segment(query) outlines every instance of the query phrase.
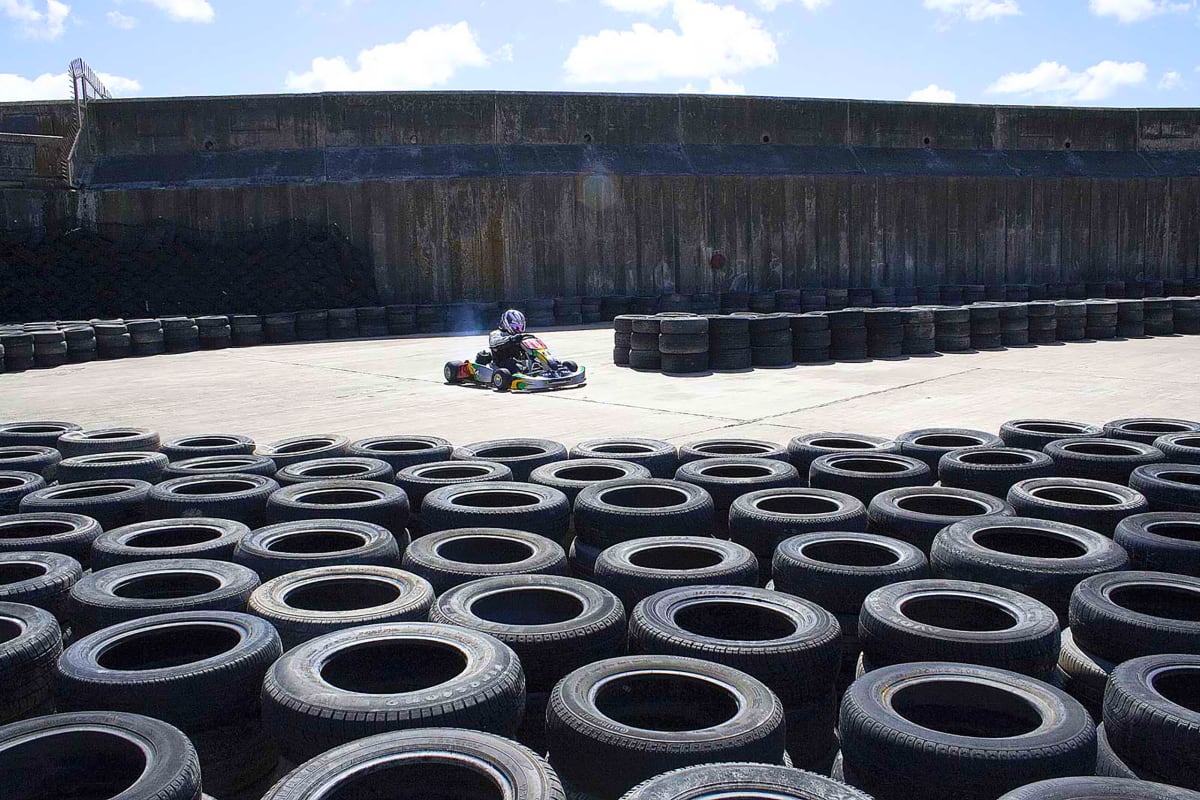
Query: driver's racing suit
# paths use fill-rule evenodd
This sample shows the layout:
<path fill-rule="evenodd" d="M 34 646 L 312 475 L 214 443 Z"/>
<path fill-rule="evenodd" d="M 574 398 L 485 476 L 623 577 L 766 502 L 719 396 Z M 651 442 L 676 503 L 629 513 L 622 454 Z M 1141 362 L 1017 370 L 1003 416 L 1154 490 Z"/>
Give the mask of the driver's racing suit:
<path fill-rule="evenodd" d="M 522 358 L 524 354 L 521 342 L 525 334 L 509 335 L 497 329 L 492 331 L 489 335 L 489 346 L 493 362 L 497 368 L 503 368 L 514 374 L 519 371 L 518 360 Z"/>

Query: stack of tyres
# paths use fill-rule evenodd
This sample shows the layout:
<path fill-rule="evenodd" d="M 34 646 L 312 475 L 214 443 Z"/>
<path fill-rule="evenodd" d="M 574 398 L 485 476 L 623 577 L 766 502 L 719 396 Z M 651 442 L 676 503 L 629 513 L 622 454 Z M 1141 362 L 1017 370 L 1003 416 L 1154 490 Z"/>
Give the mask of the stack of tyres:
<path fill-rule="evenodd" d="M 1178 334 L 1195 335 L 1200 333 L 1200 298 L 1192 297 L 1172 297 L 1171 301 L 1173 313 L 1174 332 Z"/>
<path fill-rule="evenodd" d="M 963 352 L 971 349 L 971 327 L 970 310 L 965 308 L 934 308 L 933 313 L 935 324 L 935 342 L 936 350 L 940 352 Z"/>
<path fill-rule="evenodd" d="M 522 301 L 521 306 L 525 311 L 528 325 L 535 327 L 550 327 L 556 324 L 555 309 L 555 300 L 548 298 L 535 298 Z"/>
<path fill-rule="evenodd" d="M 744 312 L 750 311 L 749 304 L 750 296 L 748 292 L 732 291 L 725 291 L 720 293 L 720 313 L 725 314 Z"/>
<path fill-rule="evenodd" d="M 231 338 L 232 344 L 237 347 L 256 346 L 264 344 L 266 340 L 262 317 L 258 315 L 230 314 Z"/>
<path fill-rule="evenodd" d="M 749 369 L 752 364 L 751 344 L 749 324 L 749 318 L 744 316 L 710 316 L 708 332 L 709 336 L 709 364 L 712 369 L 725 370 Z"/>
<path fill-rule="evenodd" d="M 386 316 L 388 333 L 392 335 L 407 335 L 416 332 L 417 328 L 415 312 L 415 307 L 411 305 L 391 305 L 386 307 Z"/>
<path fill-rule="evenodd" d="M 630 307 L 629 308 L 630 313 L 642 315 L 651 315 L 657 312 L 658 296 L 635 296 L 629 298 Z"/>
<path fill-rule="evenodd" d="M 829 288 L 825 290 L 827 309 L 832 310 L 838 310 L 845 309 L 849 305 L 848 290 L 843 288 Z"/>
<path fill-rule="evenodd" d="M 124 322 L 104 322 L 93 325 L 97 342 L 97 353 L 100 359 L 106 360 L 127 357 L 132 353 L 132 347 L 131 336 Z M 11 352 L 13 347 L 9 346 L 9 352 Z"/>
<path fill-rule="evenodd" d="M 995 349 L 1001 347 L 1002 338 L 1000 326 L 999 305 L 976 304 L 969 307 L 971 348 L 976 350 Z"/>
<path fill-rule="evenodd" d="M 1128 280 L 1126 283 L 1126 289 L 1124 297 L 1131 299 L 1143 299 L 1148 296 L 1146 289 L 1146 282 L 1135 280 Z"/>
<path fill-rule="evenodd" d="M 5 358 L 4 347 L 3 343 L 0 343 L 0 375 L 5 371 Z"/>
<path fill-rule="evenodd" d="M 915 355 L 922 354 L 930 354 L 936 351 L 936 330 L 933 311 L 929 309 L 907 308 L 902 312 L 903 328 L 903 353 Z"/>
<path fill-rule="evenodd" d="M 1028 292 L 1028 300 L 1032 302 L 1039 301 L 1046 301 L 1048 297 L 1047 289 L 1045 284 L 1029 284 L 1027 288 Z"/>
<path fill-rule="evenodd" d="M 1118 305 L 1115 301 L 1103 299 L 1093 299 L 1086 302 L 1085 329 L 1085 337 L 1092 340 L 1110 339 L 1116 337 L 1118 324 Z"/>
<path fill-rule="evenodd" d="M 943 285 L 939 287 L 939 302 L 944 305 L 953 306 L 961 306 L 964 302 L 962 286 L 957 285 Z"/>
<path fill-rule="evenodd" d="M 167 352 L 176 353 L 194 352 L 200 349 L 200 339 L 199 328 L 194 319 L 187 317 L 169 317 L 160 320 L 163 332 L 164 345 Z M 67 341 L 70 345 L 70 336 Z"/>
<path fill-rule="evenodd" d="M 388 335 L 387 313 L 386 308 L 379 306 L 357 307 L 356 312 L 360 336 L 369 337 L 380 337 Z"/>
<path fill-rule="evenodd" d="M 97 357 L 97 345 L 94 331 L 90 325 L 69 326 L 63 331 L 67 350 L 67 362 L 72 363 L 82 363 L 94 361 Z"/>
<path fill-rule="evenodd" d="M 644 315 L 633 315 L 632 320 L 631 350 L 628 364 L 635 369 L 650 370 L 661 370 L 661 354 L 659 350 L 660 318 Z"/>
<path fill-rule="evenodd" d="M 829 360 L 831 339 L 828 316 L 820 314 L 801 314 L 790 317 L 793 360 L 797 363 L 817 363 Z"/>
<path fill-rule="evenodd" d="M 867 358 L 867 334 L 864 311 L 857 309 L 844 309 L 828 313 L 831 338 L 830 349 L 830 357 L 835 360 L 859 360 Z"/>
<path fill-rule="evenodd" d="M 895 300 L 894 304 L 898 307 L 909 307 L 919 304 L 917 289 L 913 287 L 897 287 L 895 290 Z"/>
<path fill-rule="evenodd" d="M 1106 282 L 1092 281 L 1084 283 L 1087 299 L 1104 299 L 1108 297 L 1107 290 L 1107 286 Z"/>
<path fill-rule="evenodd" d="M 1149 336 L 1167 336 L 1174 334 L 1174 318 L 1172 301 L 1161 297 L 1153 297 L 1149 295 L 1143 302 L 1144 316 L 1144 333 Z"/>
<path fill-rule="evenodd" d="M 875 308 L 890 308 L 895 306 L 897 301 L 897 289 L 893 287 L 872 287 L 872 301 Z"/>
<path fill-rule="evenodd" d="M 1110 299 L 1119 299 L 1126 296 L 1126 282 L 1123 280 L 1112 280 L 1105 283 L 1106 297 Z"/>
<path fill-rule="evenodd" d="M 1017 302 L 1026 303 L 1031 300 L 1030 293 L 1030 286 L 1026 284 L 1010 284 L 1005 287 L 1005 300 L 1009 302 Z"/>
<path fill-rule="evenodd" d="M 749 296 L 748 305 L 749 311 L 758 314 L 772 314 L 776 312 L 776 306 L 774 292 L 755 292 Z"/>
<path fill-rule="evenodd" d="M 1051 302 L 1031 302 L 1026 305 L 1028 340 L 1030 344 L 1047 344 L 1057 340 L 1056 305 Z"/>
<path fill-rule="evenodd" d="M 801 313 L 807 313 L 817 311 L 825 311 L 828 307 L 828 301 L 826 289 L 802 289 L 801 304 Z"/>
<path fill-rule="evenodd" d="M 749 319 L 749 334 L 752 365 L 756 367 L 787 366 L 792 364 L 792 337 L 789 317 L 782 314 L 766 314 L 761 316 L 754 316 Z"/>
<path fill-rule="evenodd" d="M 921 286 L 916 288 L 917 303 L 921 305 L 937 305 L 941 303 L 941 294 L 939 286 Z"/>
<path fill-rule="evenodd" d="M 67 364 L 67 344 L 63 332 L 58 330 L 43 330 L 33 332 L 34 354 L 35 365 L 39 368 L 53 368 Z"/>
<path fill-rule="evenodd" d="M 875 308 L 864 311 L 864 323 L 867 333 L 867 357 L 872 358 L 884 358 L 897 357 L 903 354 L 904 329 L 902 312 L 894 308 Z"/>
<path fill-rule="evenodd" d="M 611 295 L 601 298 L 600 305 L 600 313 L 602 321 L 614 320 L 617 316 L 627 314 L 629 307 L 628 297 Z"/>
<path fill-rule="evenodd" d="M 798 290 L 784 289 L 775 292 L 775 303 L 777 311 L 787 313 L 801 313 L 803 290 Z"/>
<path fill-rule="evenodd" d="M 559 325 L 577 325 L 582 323 L 582 297 L 559 297 L 553 299 L 553 310 L 555 323 Z"/>
<path fill-rule="evenodd" d="M 632 315 L 619 315 L 614 318 L 614 337 L 613 360 L 615 365 L 626 366 L 630 365 L 630 358 L 632 331 Z"/>
<path fill-rule="evenodd" d="M 662 371 L 668 373 L 694 373 L 707 371 L 709 364 L 709 336 L 708 332 L 709 320 L 705 317 L 662 317 L 659 324 L 660 332 L 658 343 Z"/>
<path fill-rule="evenodd" d="M 692 309 L 692 301 L 690 296 L 684 295 L 677 293 L 670 293 L 660 296 L 657 309 L 659 312 L 675 314 L 676 313 L 690 313 Z"/>
<path fill-rule="evenodd" d="M 296 322 L 296 314 L 288 312 L 267 314 L 262 317 L 264 341 L 271 343 L 286 343 L 295 341 L 297 337 Z"/>
<path fill-rule="evenodd" d="M 416 329 L 419 333 L 438 333 L 446 331 L 446 319 L 443 306 L 437 305 L 421 305 L 416 307 L 415 316 Z"/>
<path fill-rule="evenodd" d="M 165 339 L 160 321 L 156 319 L 136 319 L 127 321 L 126 326 L 130 334 L 132 354 L 136 356 L 147 356 L 165 353 Z"/>
<path fill-rule="evenodd" d="M 357 313 L 355 308 L 340 308 L 327 310 L 328 334 L 331 339 L 345 339 L 357 337 L 358 333 Z"/>
<path fill-rule="evenodd" d="M 231 326 L 227 317 L 223 316 L 201 316 L 195 318 L 198 329 L 201 349 L 207 350 L 222 349 L 230 346 L 232 338 Z"/>
<path fill-rule="evenodd" d="M 868 287 L 853 287 L 848 290 L 848 302 L 850 307 L 861 308 L 871 308 L 874 304 L 874 297 L 872 289 Z"/>
<path fill-rule="evenodd" d="M 580 306 L 582 323 L 587 324 L 594 324 L 602 321 L 603 317 L 601 310 L 601 298 L 593 296 L 586 296 L 582 298 Z"/>
<path fill-rule="evenodd" d="M 1117 301 L 1117 321 L 1116 336 L 1123 338 L 1139 338 L 1145 336 L 1144 313 L 1144 302 L 1139 299 L 1122 299 Z"/>
<path fill-rule="evenodd" d="M 1087 315 L 1087 307 L 1085 303 L 1072 300 L 1061 300 L 1056 303 L 1056 334 L 1058 339 L 1062 341 L 1079 341 L 1086 337 Z"/>
<path fill-rule="evenodd" d="M 983 302 L 986 298 L 986 287 L 983 285 L 962 285 L 962 301 L 964 305 L 970 305 Z"/>
<path fill-rule="evenodd" d="M 302 341 L 313 341 L 326 339 L 328 335 L 328 313 L 324 310 L 307 310 L 296 313 L 296 330 L 297 338 Z"/>
<path fill-rule="evenodd" d="M 1001 338 L 1001 344 L 1006 347 L 1028 345 L 1030 341 L 1029 330 L 1029 322 L 1027 306 L 1021 303 L 1005 303 L 999 307 Z"/>
<path fill-rule="evenodd" d="M 691 301 L 692 312 L 704 315 L 717 313 L 719 310 L 719 299 L 717 295 L 712 293 L 700 293 L 692 296 Z"/>
<path fill-rule="evenodd" d="M 450 304 L 443 306 L 443 311 L 446 321 L 447 330 L 451 332 L 460 332 L 473 330 L 479 326 L 475 320 L 473 304 L 463 302 Z"/>
<path fill-rule="evenodd" d="M 33 367 L 35 362 L 34 357 L 34 346 L 32 334 L 23 332 L 14 332 L 0 335 L 0 345 L 6 349 L 4 358 L 7 371 L 12 372 L 24 371 Z"/>

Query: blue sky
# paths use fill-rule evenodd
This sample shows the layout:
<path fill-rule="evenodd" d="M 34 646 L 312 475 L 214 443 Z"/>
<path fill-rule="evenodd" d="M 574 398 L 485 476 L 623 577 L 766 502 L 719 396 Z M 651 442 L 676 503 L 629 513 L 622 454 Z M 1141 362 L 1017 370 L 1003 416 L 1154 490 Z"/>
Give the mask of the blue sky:
<path fill-rule="evenodd" d="M 1133 106 L 1200 106 L 1200 0 L 440 0 L 37 0 L 0 0 L 0 101 L 58 98 L 67 93 L 65 66 L 80 55 L 105 77 L 115 96 L 201 95 L 336 90 L 429 90 L 452 89 L 647 92 L 697 91 L 736 94 L 1003 103 Z"/>

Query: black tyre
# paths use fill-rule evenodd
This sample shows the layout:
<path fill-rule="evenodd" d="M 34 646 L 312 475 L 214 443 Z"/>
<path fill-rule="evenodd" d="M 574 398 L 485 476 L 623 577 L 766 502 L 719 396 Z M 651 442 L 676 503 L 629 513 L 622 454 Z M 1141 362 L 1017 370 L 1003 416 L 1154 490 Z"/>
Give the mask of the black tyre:
<path fill-rule="evenodd" d="M 842 659 L 842 639 L 840 625 L 831 613 L 810 601 L 766 589 L 730 586 L 687 586 L 663 590 L 638 603 L 632 610 L 629 623 L 629 653 L 635 654 L 678 655 L 723 664 L 740 670 L 760 680 L 777 695 L 787 709 L 830 693 Z"/>
<path fill-rule="evenodd" d="M 524 678 L 518 658 L 508 646 L 486 634 L 453 626 L 420 622 L 404 622 L 367 625 L 327 634 L 293 648 L 272 664 L 262 684 L 263 722 L 286 760 L 299 763 L 347 742 L 382 732 L 416 728 L 445 727 L 466 728 L 510 735 L 517 729 L 524 706 Z"/>
<path fill-rule="evenodd" d="M 795 468 L 789 462 L 765 458 L 722 457 L 702 459 L 681 464 L 674 479 L 701 487 L 708 492 L 713 501 L 719 528 L 726 527 L 729 510 L 735 500 L 742 495 L 761 490 L 794 487 L 799 483 L 799 476 Z"/>
<path fill-rule="evenodd" d="M 1132 569 L 1167 572 L 1200 577 L 1200 514 L 1183 512 L 1153 512 L 1126 517 L 1119 522 L 1114 533 L 1114 541 L 1127 551 Z"/>
<path fill-rule="evenodd" d="M 794 437 L 787 446 L 789 460 L 797 469 L 802 480 L 807 481 L 811 464 L 818 457 L 842 452 L 867 453 L 899 453 L 899 444 L 887 438 L 848 433 L 821 432 Z"/>
<path fill-rule="evenodd" d="M 1042 602 L 1008 589 L 969 581 L 927 579 L 898 583 L 876 589 L 864 600 L 859 619 L 859 631 L 864 661 L 874 668 L 907 662 L 940 661 L 967 663 L 1007 669 L 1044 680 L 1051 679 L 1058 659 L 1060 630 L 1056 614 Z"/>
<path fill-rule="evenodd" d="M 1129 488 L 1107 482 L 1068 478 L 1055 477 L 1027 480 L 1015 484 L 1006 498 L 1018 516 L 1028 516 L 1079 525 L 1110 537 L 1121 519 L 1148 511 L 1149 505 L 1143 495 Z"/>
<path fill-rule="evenodd" d="M 109 429 L 73 430 L 62 434 L 55 445 L 64 458 L 107 452 L 158 451 L 160 444 L 159 433 L 142 428 L 107 428 Z"/>
<path fill-rule="evenodd" d="M 813 532 L 785 539 L 776 550 L 772 566 L 772 576 L 776 590 L 808 599 L 833 613 L 857 616 L 866 597 L 875 589 L 898 582 L 929 577 L 929 565 L 925 555 L 914 546 L 902 541 L 872 534 L 852 532 Z M 845 632 L 857 636 L 857 620 L 853 629 Z"/>
<path fill-rule="evenodd" d="M 594 458 L 559 461 L 537 467 L 530 475 L 529 482 L 554 488 L 562 492 L 572 504 L 580 491 L 595 483 L 632 478 L 652 478 L 650 470 L 640 465 L 619 460 Z"/>
<path fill-rule="evenodd" d="M 1110 676 L 1104 696 L 1104 720 L 1106 736 L 1112 749 L 1142 777 L 1194 790 L 1200 789 L 1200 696 L 1200 655 L 1169 654 L 1148 656 L 1129 660 L 1116 667 Z"/>
<path fill-rule="evenodd" d="M 868 530 L 906 541 L 920 548 L 925 554 L 929 554 L 934 538 L 943 528 L 965 519 L 990 516 L 1014 516 L 1014 509 L 1004 500 L 981 492 L 947 487 L 906 487 L 879 493 L 868 506 Z"/>
<path fill-rule="evenodd" d="M 493 481 L 441 487 L 427 494 L 422 502 L 421 515 L 422 530 L 426 533 L 463 528 L 509 528 L 539 534 L 555 541 L 561 541 L 567 532 L 570 521 L 570 505 L 563 492 L 550 487 L 518 482 Z"/>
<path fill-rule="evenodd" d="M 639 464 L 648 469 L 654 478 L 672 478 L 678 466 L 678 456 L 676 447 L 668 442 L 659 440 L 618 437 L 614 438 L 592 439 L 578 443 L 569 450 L 570 459 L 614 459 Z"/>
<path fill-rule="evenodd" d="M 58 439 L 64 433 L 81 430 L 80 426 L 74 423 L 57 421 L 18 421 L 0 424 L 0 447 L 30 446 L 51 447 L 57 449 Z"/>
<path fill-rule="evenodd" d="M 464 583 L 484 578 L 506 575 L 566 575 L 568 570 L 566 553 L 558 543 L 538 534 L 517 530 L 494 528 L 469 528 L 444 530 L 415 539 L 404 553 L 402 563 L 404 568 L 428 580 L 438 594 Z"/>
<path fill-rule="evenodd" d="M 394 484 L 372 481 L 327 479 L 305 482 L 277 489 L 266 501 L 266 518 L 272 522 L 283 522 L 324 519 L 353 520 L 381 526 L 390 530 L 403 544 L 407 544 L 406 526 L 409 514 L 408 499 L 404 491 Z"/>
<path fill-rule="evenodd" d="M 21 552 L 0 553 L 0 602 L 31 605 L 49 612 L 62 624 L 67 620 L 67 602 L 70 589 L 83 575 L 83 569 L 76 559 L 59 553 L 45 552 Z"/>
<path fill-rule="evenodd" d="M 387 797 L 396 800 L 453 800 L 489 796 L 499 791 L 515 800 L 567 800 L 560 781 L 543 758 L 526 747 L 493 734 L 460 729 L 430 728 L 386 733 L 351 742 L 317 756 L 281 779 L 262 800 L 313 800 L 336 797 Z"/>
<path fill-rule="evenodd" d="M 1165 573 L 1129 571 L 1096 575 L 1079 582 L 1071 598 L 1069 617 L 1073 635 L 1079 646 L 1096 655 L 1117 662 L 1146 655 L 1170 653 L 1200 654 L 1200 578 Z"/>
<path fill-rule="evenodd" d="M 316 459 L 290 465 L 279 470 L 274 477 L 281 486 L 328 479 L 377 481 L 391 484 L 394 479 L 394 471 L 389 464 L 378 459 L 357 457 L 340 457 L 327 459 Z"/>
<path fill-rule="evenodd" d="M 401 548 L 395 536 L 385 528 L 373 524 L 347 520 L 306 520 L 277 524 L 254 530 L 240 539 L 233 553 L 233 561 L 250 568 L 265 581 L 283 574 L 316 567 L 356 564 L 395 567 L 399 566 Z"/>
<path fill-rule="evenodd" d="M 567 459 L 567 449 L 560 443 L 542 439 L 511 438 L 513 439 L 499 439 L 473 443 L 455 448 L 452 458 L 458 460 L 481 460 L 504 464 L 512 471 L 515 481 L 527 481 L 531 472 L 538 466 Z"/>
<path fill-rule="evenodd" d="M 948 452 L 965 448 L 986 446 L 1001 447 L 1005 445 L 998 436 L 982 431 L 952 428 L 927 428 L 910 431 L 896 437 L 901 454 L 923 460 L 935 474 L 940 458 Z"/>
<path fill-rule="evenodd" d="M 601 548 L 621 542 L 653 535 L 709 535 L 714 529 L 714 507 L 712 499 L 706 491 L 695 485 L 678 481 L 658 479 L 630 479 L 593 485 L 580 492 L 574 505 L 574 526 L 577 537 L 590 545 Z"/>
<path fill-rule="evenodd" d="M 574 671 L 554 687 L 547 712 L 547 739 L 550 744 L 549 761 L 561 778 L 576 790 L 602 797 L 616 797 L 640 782 L 668 770 L 703 763 L 734 761 L 781 763 L 785 746 L 782 708 L 777 697 L 760 681 L 724 665 L 675 656 L 632 656 L 599 661 Z"/>
<path fill-rule="evenodd" d="M 102 569 L 129 562 L 184 558 L 231 561 L 235 548 L 242 537 L 249 533 L 249 529 L 244 523 L 214 518 L 190 517 L 164 519 L 134 524 L 111 530 L 97 536 L 91 543 L 91 563 L 94 569 Z"/>
<path fill-rule="evenodd" d="M 435 596 L 433 587 L 424 578 L 406 571 L 390 567 L 355 565 L 341 565 L 308 569 L 281 575 L 259 586 L 249 597 L 248 611 L 268 621 L 280 635 L 285 650 L 331 632 L 359 626 L 379 623 L 426 620 Z"/>
<path fill-rule="evenodd" d="M 288 438 L 257 446 L 255 454 L 269 458 L 274 462 L 277 469 L 299 462 L 321 458 L 331 458 L 346 455 L 350 445 L 348 437 L 336 435 L 315 435 Z"/>
<path fill-rule="evenodd" d="M 1150 504 L 1150 508 L 1154 511 L 1200 512 L 1200 465 L 1182 464 L 1149 464 L 1135 468 L 1130 475 L 1128 481 L 1130 488 L 1142 494 Z"/>
<path fill-rule="evenodd" d="M 1117 664 L 1086 651 L 1076 643 L 1070 627 L 1063 629 L 1061 635 L 1061 645 L 1056 676 L 1059 685 L 1084 705 L 1096 721 L 1102 719 L 1102 709 L 1103 697 L 1108 677 Z"/>
<path fill-rule="evenodd" d="M 798 769 L 774 765 L 743 763 L 721 763 L 687 767 L 662 774 L 631 789 L 621 800 L 699 800 L 728 795 L 732 797 L 769 798 L 776 800 L 872 800 L 864 794 L 838 781 Z"/>
<path fill-rule="evenodd" d="M 93 518 L 106 530 L 141 521 L 144 517 L 151 486 L 148 482 L 132 479 L 111 479 L 48 487 L 29 493 L 21 500 L 21 513 L 51 512 L 79 514 Z"/>
<path fill-rule="evenodd" d="M 454 448 L 447 440 L 436 437 L 411 435 L 389 435 L 358 440 L 351 444 L 346 454 L 350 456 L 383 460 L 393 467 L 395 472 L 420 464 L 449 460 Z"/>
<path fill-rule="evenodd" d="M 1170 463 L 1200 464 L 1200 435 L 1187 432 L 1166 434 L 1155 439 L 1153 446 L 1160 450 L 1165 456 L 1164 460 Z M 21 469 L 21 467 L 12 466 L 7 468 Z"/>
<path fill-rule="evenodd" d="M 853 683 L 842 702 L 839 725 L 846 778 L 878 800 L 919 797 L 931 800 L 989 800 L 998 794 L 1046 778 L 1091 774 L 1095 763 L 1096 729 L 1085 709 L 1062 691 L 1018 673 L 986 667 L 925 662 L 878 669 Z"/>
<path fill-rule="evenodd" d="M 61 460 L 61 456 L 54 447 L 26 445 L 20 446 L 0 447 L 0 471 L 34 472 L 41 475 L 48 484 L 57 479 L 57 467 Z"/>
<path fill-rule="evenodd" d="M 11 602 L 0 602 L 0 726 L 29 717 L 50 713 L 54 709 L 55 689 L 55 664 L 62 651 L 62 636 L 60 628 L 51 612 L 27 604 Z"/>
<path fill-rule="evenodd" d="M 987 517 L 960 521 L 943 529 L 934 539 L 930 555 L 934 577 L 992 584 L 1023 593 L 1044 603 L 1054 611 L 1062 625 L 1066 625 L 1071 594 L 1077 584 L 1091 575 L 1128 569 L 1129 558 L 1125 551 L 1111 539 L 1081 527 L 1047 520 L 1016 517 Z"/>
<path fill-rule="evenodd" d="M 734 542 L 698 536 L 663 536 L 645 538 L 616 544 L 604 549 L 596 560 L 593 569 L 594 580 L 616 594 L 629 612 L 641 600 L 665 589 L 686 586 L 716 585 L 737 586 L 755 586 L 759 579 L 759 564 L 754 554 L 747 548 Z"/>
<path fill-rule="evenodd" d="M 1096 775 L 1136 781 L 1141 782 L 1141 777 L 1114 752 L 1108 741 L 1104 725 L 1097 725 L 1097 742 Z"/>
<path fill-rule="evenodd" d="M 983 446 L 951 451 L 942 456 L 938 463 L 938 474 L 942 486 L 974 490 L 998 497 L 1005 497 L 1011 486 L 1022 480 L 1056 475 L 1055 464 L 1048 455 L 1039 451 L 1005 447 Z"/>
<path fill-rule="evenodd" d="M 163 473 L 169 462 L 165 454 L 150 452 L 106 452 L 66 458 L 58 466 L 58 479 L 60 484 L 76 483 L 89 481 L 126 478 L 142 480 L 152 484 L 157 483 L 162 479 Z"/>
<path fill-rule="evenodd" d="M 810 465 L 808 482 L 811 487 L 839 491 L 852 496 L 867 505 L 881 492 L 902 487 L 925 486 L 931 485 L 937 476 L 924 461 L 900 454 L 878 453 L 834 453 L 816 458 Z"/>
<path fill-rule="evenodd" d="M 577 537 L 572 539 L 568 552 L 568 562 L 571 576 L 593 581 L 595 580 L 594 573 L 595 564 L 602 550 L 585 542 Z"/>
<path fill-rule="evenodd" d="M 595 584 L 573 578 L 547 575 L 509 575 L 476 580 L 453 588 L 438 597 L 429 615 L 430 621 L 463 627 L 489 634 L 511 647 L 524 667 L 527 690 L 535 692 L 549 692 L 556 682 L 575 669 L 598 660 L 622 655 L 624 648 L 626 627 L 624 606 L 613 593 Z"/>
<path fill-rule="evenodd" d="M 92 543 L 103 532 L 100 524 L 94 519 L 85 515 L 54 512 L 42 512 L 0 516 L 0 552 L 38 551 L 59 553 L 70 556 L 86 566 L 90 563 Z"/>
<path fill-rule="evenodd" d="M 203 434 L 177 438 L 162 444 L 160 451 L 168 457 L 171 462 L 206 456 L 231 455 L 246 455 L 254 453 L 255 443 L 250 437 L 234 434 Z"/>
<path fill-rule="evenodd" d="M 245 454 L 238 455 L 204 456 L 173 462 L 166 467 L 163 474 L 165 479 L 195 475 L 209 475 L 221 473 L 231 473 L 261 475 L 272 478 L 277 472 L 277 466 L 271 458 L 261 455 Z"/>
<path fill-rule="evenodd" d="M 1126 418 L 1105 423 L 1104 428 L 1105 435 L 1113 438 L 1130 440 L 1151 444 L 1160 436 L 1172 433 L 1200 433 L 1200 422 L 1181 419 L 1144 417 L 1146 418 Z"/>
<path fill-rule="evenodd" d="M 1092 437 L 1080 439 L 1062 439 L 1046 444 L 1045 453 L 1053 460 L 1057 476 L 1097 480 L 1120 484 L 1125 484 L 1136 467 L 1166 460 L 1164 454 L 1154 446 L 1131 440 Z"/>
<path fill-rule="evenodd" d="M 39 490 L 44 490 L 47 485 L 45 480 L 39 473 L 20 471 L 0 471 L 0 515 L 16 514 L 24 497 Z"/>
<path fill-rule="evenodd" d="M 1004 794 L 999 800 L 1100 800 L 1200 800 L 1200 796 L 1188 790 L 1153 782 L 1105 777 L 1071 777 L 1051 779 L 1036 782 Z"/>
<path fill-rule="evenodd" d="M 200 767 L 194 746 L 180 730 L 159 720 L 135 714 L 104 712 L 75 712 L 45 716 L 0 728 L 0 775 L 8 800 L 41 800 L 45 798 L 89 797 L 116 800 L 201 800 L 200 782 Z M 38 770 L 29 768 L 33 764 L 42 765 Z"/>
<path fill-rule="evenodd" d="M 161 519 L 188 517 L 200 517 L 226 519 L 241 522 L 251 527 L 257 527 L 265 522 L 269 497 L 280 489 L 274 479 L 263 476 L 235 473 L 170 478 L 150 489 L 146 512 L 150 517 Z"/>
<path fill-rule="evenodd" d="M 788 462 L 787 449 L 772 442 L 748 439 L 714 439 L 694 442 L 679 447 L 678 452 L 680 464 L 701 459 L 728 457 L 766 458 Z"/>
<path fill-rule="evenodd" d="M 251 569 L 232 563 L 202 559 L 166 559 L 123 564 L 89 573 L 71 588 L 69 604 L 72 631 L 75 636 L 85 635 L 121 622 L 162 614 L 186 611 L 245 611 L 250 594 L 259 586 L 259 578 Z"/>

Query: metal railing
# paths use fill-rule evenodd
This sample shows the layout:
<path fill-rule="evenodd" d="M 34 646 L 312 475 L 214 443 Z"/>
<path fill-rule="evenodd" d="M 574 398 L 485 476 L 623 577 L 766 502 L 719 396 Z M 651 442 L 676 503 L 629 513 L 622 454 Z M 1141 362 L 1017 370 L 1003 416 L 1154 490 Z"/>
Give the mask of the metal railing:
<path fill-rule="evenodd" d="M 61 165 L 60 174 L 68 187 L 75 188 L 73 159 L 83 130 L 84 111 L 90 99 L 111 99 L 111 94 L 97 75 L 80 57 L 70 62 L 69 71 L 76 111 L 74 125 L 75 129 L 70 147 Z"/>

